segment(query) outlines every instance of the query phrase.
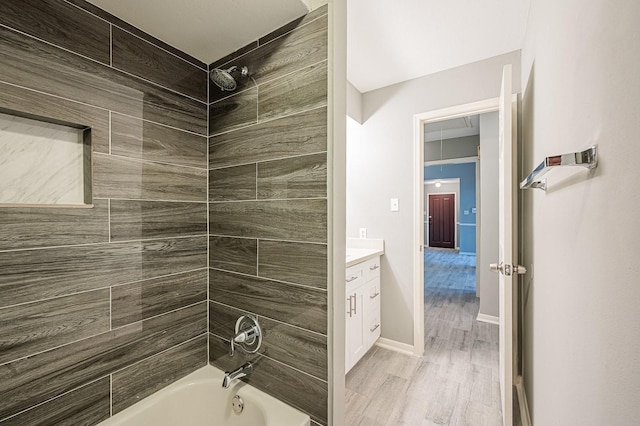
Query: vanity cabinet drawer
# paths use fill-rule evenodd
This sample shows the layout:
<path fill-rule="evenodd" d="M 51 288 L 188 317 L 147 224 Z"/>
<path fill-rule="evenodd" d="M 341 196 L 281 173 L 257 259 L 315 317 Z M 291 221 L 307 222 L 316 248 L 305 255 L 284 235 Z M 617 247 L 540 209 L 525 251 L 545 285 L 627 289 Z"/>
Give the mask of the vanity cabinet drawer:
<path fill-rule="evenodd" d="M 366 281 L 369 281 L 375 278 L 380 278 L 380 258 L 379 256 L 364 262 L 363 266 L 363 270 L 366 277 Z"/>
<path fill-rule="evenodd" d="M 346 269 L 345 278 L 345 283 L 347 288 L 354 288 L 354 286 L 357 286 L 365 281 L 365 272 L 362 265 L 355 265 Z"/>

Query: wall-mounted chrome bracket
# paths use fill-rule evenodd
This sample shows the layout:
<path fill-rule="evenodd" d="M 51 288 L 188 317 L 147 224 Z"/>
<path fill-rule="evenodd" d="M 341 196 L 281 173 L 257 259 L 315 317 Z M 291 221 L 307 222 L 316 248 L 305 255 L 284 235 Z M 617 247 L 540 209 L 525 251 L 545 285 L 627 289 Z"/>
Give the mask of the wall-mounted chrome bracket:
<path fill-rule="evenodd" d="M 520 189 L 525 189 L 534 188 L 541 189 L 546 191 L 547 188 L 546 179 L 541 179 L 548 171 L 555 167 L 562 166 L 581 166 L 590 169 L 596 168 L 598 163 L 597 150 L 597 146 L 593 146 L 584 151 L 547 157 L 519 184 Z"/>

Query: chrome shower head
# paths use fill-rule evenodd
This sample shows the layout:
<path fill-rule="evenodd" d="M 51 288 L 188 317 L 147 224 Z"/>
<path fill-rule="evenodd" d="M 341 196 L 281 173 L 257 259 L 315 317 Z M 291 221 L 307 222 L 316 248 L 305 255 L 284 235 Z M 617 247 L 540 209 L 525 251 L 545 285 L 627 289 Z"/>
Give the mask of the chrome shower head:
<path fill-rule="evenodd" d="M 225 70 L 216 68 L 211 71 L 210 74 L 211 81 L 223 91 L 232 91 L 236 89 L 238 80 L 246 79 L 249 75 L 247 66 L 240 67 L 236 66 L 233 66 Z"/>

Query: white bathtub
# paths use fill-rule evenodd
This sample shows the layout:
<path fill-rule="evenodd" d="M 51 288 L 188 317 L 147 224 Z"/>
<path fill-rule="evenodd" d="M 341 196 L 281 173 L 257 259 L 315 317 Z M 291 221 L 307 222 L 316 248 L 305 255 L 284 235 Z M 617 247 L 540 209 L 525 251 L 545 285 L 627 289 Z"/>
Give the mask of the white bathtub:
<path fill-rule="evenodd" d="M 177 425 L 196 426 L 310 426 L 309 416 L 254 388 L 238 380 L 225 390 L 221 385 L 224 373 L 212 366 L 205 366 L 103 422 L 98 426 L 173 426 Z M 239 395 L 244 402 L 244 408 L 241 414 L 236 414 L 232 407 L 232 401 L 235 395 Z"/>

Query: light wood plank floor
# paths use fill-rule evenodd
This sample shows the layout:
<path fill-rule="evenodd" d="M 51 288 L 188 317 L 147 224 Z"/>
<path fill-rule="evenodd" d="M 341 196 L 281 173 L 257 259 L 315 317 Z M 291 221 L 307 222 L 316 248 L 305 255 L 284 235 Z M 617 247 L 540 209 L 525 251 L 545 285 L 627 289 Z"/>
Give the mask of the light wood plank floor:
<path fill-rule="evenodd" d="M 419 426 L 442 425 L 496 426 L 501 424 L 498 366 L 498 326 L 475 321 L 480 304 L 475 295 L 475 257 L 444 252 L 426 251 L 425 257 L 425 352 L 423 357 L 414 357 L 374 346 L 346 376 L 346 425 L 404 425 Z"/>

